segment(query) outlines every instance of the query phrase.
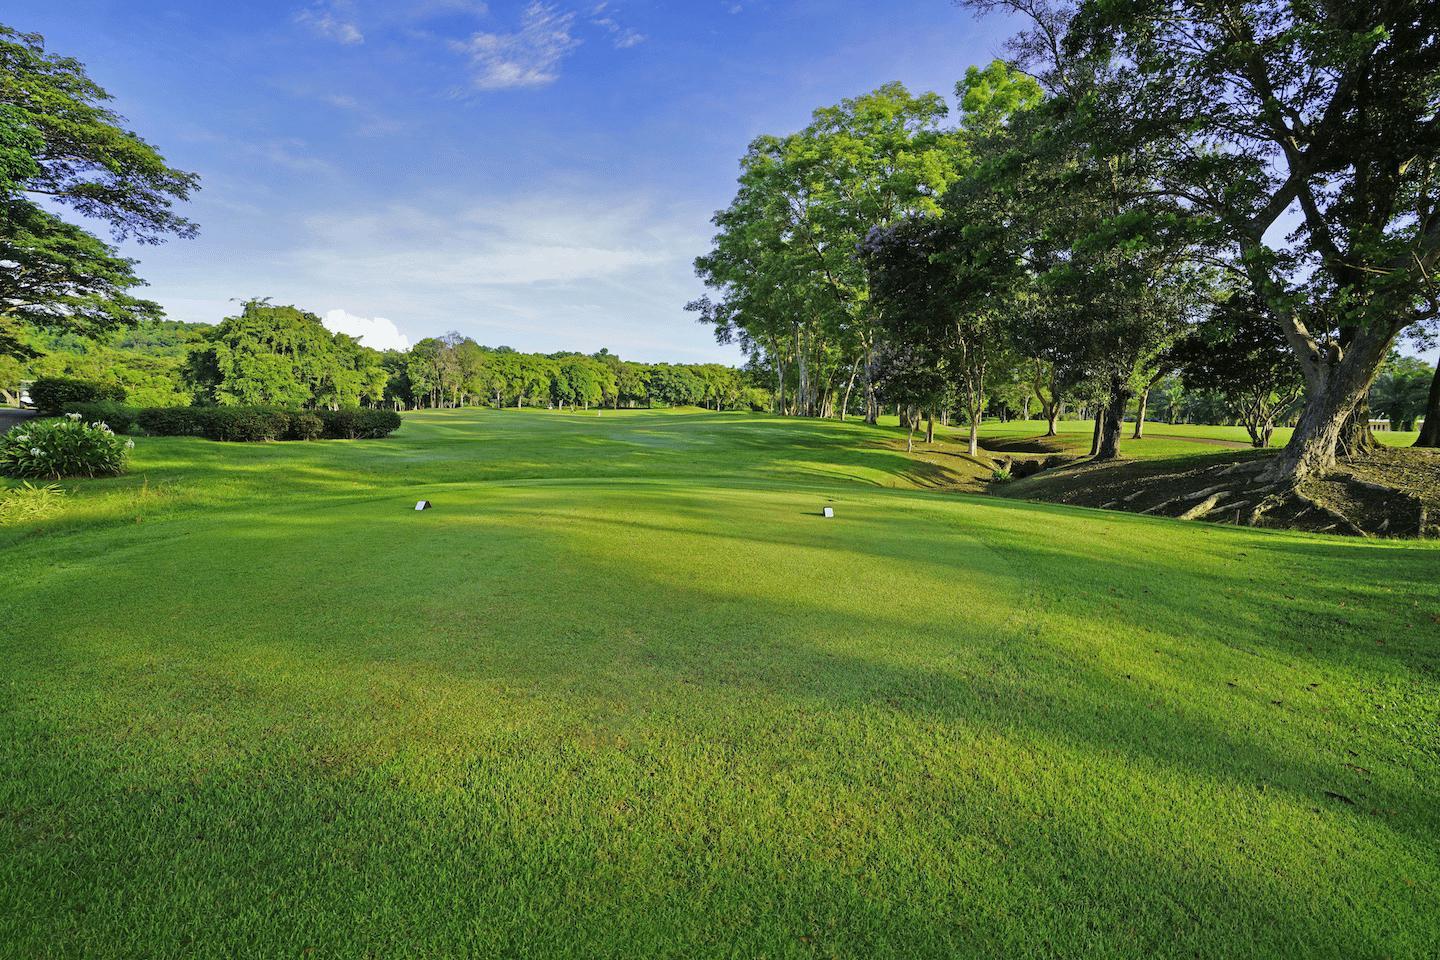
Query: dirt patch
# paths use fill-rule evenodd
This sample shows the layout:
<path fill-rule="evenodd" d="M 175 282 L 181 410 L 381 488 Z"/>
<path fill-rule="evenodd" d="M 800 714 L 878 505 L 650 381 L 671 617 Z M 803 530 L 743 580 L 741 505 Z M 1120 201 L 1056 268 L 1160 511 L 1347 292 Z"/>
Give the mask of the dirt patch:
<path fill-rule="evenodd" d="M 1003 496 L 1180 518 L 1364 536 L 1416 537 L 1440 535 L 1440 452 L 1418 448 L 1381 449 L 1361 460 L 1343 461 L 1331 474 L 1293 491 L 1268 486 L 1260 476 L 1272 451 L 1245 450 L 1236 454 L 1162 460 L 1097 463 L 1083 461 L 995 488 Z"/>

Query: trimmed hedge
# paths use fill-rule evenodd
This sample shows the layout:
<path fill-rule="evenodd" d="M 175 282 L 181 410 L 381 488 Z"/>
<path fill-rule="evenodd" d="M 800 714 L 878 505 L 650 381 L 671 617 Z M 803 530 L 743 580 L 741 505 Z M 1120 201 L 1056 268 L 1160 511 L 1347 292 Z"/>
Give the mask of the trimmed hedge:
<path fill-rule="evenodd" d="M 142 430 L 151 435 L 162 436 L 177 436 L 192 435 L 200 433 L 198 421 L 193 412 L 200 408 L 188 407 L 150 407 L 137 410 L 137 421 Z"/>
<path fill-rule="evenodd" d="M 312 411 L 259 406 L 217 406 L 213 407 L 184 407 L 144 408 L 134 411 L 134 420 L 147 434 L 165 436 L 200 436 L 219 441 L 250 442 L 327 439 L 375 439 L 389 435 L 401 425 L 400 415 L 394 411 L 363 408 L 334 411 Z"/>
<path fill-rule="evenodd" d="M 101 422 L 109 426 L 112 431 L 118 434 L 128 433 L 136 426 L 140 410 L 123 404 L 111 401 L 100 402 L 65 403 L 60 412 L 64 414 L 78 414 L 85 423 Z"/>
<path fill-rule="evenodd" d="M 349 408 L 335 411 L 319 411 L 319 416 L 324 425 L 324 436 L 333 439 L 375 439 L 385 437 L 401 426 L 401 416 L 393 410 L 370 408 Z"/>
<path fill-rule="evenodd" d="M 29 388 L 30 398 L 40 413 L 53 415 L 61 413 L 67 404 L 110 402 L 124 402 L 126 395 L 124 388 L 117 385 L 104 384 L 68 377 L 43 377 L 36 380 Z"/>

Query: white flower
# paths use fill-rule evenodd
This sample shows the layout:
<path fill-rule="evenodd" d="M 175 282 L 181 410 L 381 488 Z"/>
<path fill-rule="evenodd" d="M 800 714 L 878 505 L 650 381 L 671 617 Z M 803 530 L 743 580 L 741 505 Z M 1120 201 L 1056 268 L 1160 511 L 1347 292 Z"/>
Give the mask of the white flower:
<path fill-rule="evenodd" d="M 31 455 L 37 457 L 41 455 L 41 450 L 33 446 L 30 450 Z"/>
<path fill-rule="evenodd" d="M 27 434 L 19 434 L 15 439 L 19 442 L 28 442 L 31 437 Z"/>
<path fill-rule="evenodd" d="M 79 421 L 81 418 L 81 414 L 72 412 L 65 415 L 72 421 Z"/>
<path fill-rule="evenodd" d="M 135 446 L 134 440 L 127 440 L 125 443 L 125 450 L 133 450 Z"/>

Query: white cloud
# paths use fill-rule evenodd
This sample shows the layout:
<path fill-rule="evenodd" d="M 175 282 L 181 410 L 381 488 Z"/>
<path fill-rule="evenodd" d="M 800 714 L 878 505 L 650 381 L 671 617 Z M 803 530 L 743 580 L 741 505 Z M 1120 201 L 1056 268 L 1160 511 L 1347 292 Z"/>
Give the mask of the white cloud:
<path fill-rule="evenodd" d="M 546 86 L 559 78 L 558 65 L 582 42 L 572 35 L 574 13 L 560 11 L 550 4 L 532 0 L 523 11 L 519 29 L 512 33 L 477 33 L 467 41 L 453 45 L 471 58 L 474 85 L 483 90 L 493 90 Z"/>
<path fill-rule="evenodd" d="M 365 317 L 354 315 L 343 309 L 332 309 L 325 314 L 322 322 L 326 328 L 335 333 L 343 333 L 361 340 L 363 345 L 378 350 L 394 349 L 405 350 L 410 346 L 409 340 L 390 320 L 380 317 Z"/>
<path fill-rule="evenodd" d="M 307 26 L 318 35 L 345 45 L 353 45 L 363 43 L 364 35 L 353 20 L 349 18 L 350 4 L 344 0 L 317 0 L 308 7 L 297 12 L 294 17 L 295 22 Z"/>

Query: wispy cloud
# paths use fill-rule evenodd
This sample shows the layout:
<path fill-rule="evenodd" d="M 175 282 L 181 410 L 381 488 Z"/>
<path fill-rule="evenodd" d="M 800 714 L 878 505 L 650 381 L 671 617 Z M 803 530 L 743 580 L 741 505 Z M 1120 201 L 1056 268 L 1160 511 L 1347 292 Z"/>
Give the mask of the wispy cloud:
<path fill-rule="evenodd" d="M 483 90 L 542 87 L 552 83 L 559 78 L 559 64 L 582 42 L 573 36 L 574 12 L 562 12 L 552 5 L 534 0 L 522 12 L 519 28 L 511 33 L 483 32 L 453 46 L 469 55 L 472 63 L 474 85 Z"/>
<path fill-rule="evenodd" d="M 403 123 L 382 113 L 367 103 L 352 96 L 340 94 L 328 94 L 320 97 L 323 102 L 354 117 L 358 123 L 355 131 L 362 136 L 383 136 L 393 134 L 403 129 Z"/>
<path fill-rule="evenodd" d="M 601 2 L 591 9 L 591 23 L 607 32 L 610 36 L 614 47 L 618 49 L 629 49 L 645 42 L 648 38 L 637 30 L 623 26 L 609 12 L 610 6 L 608 2 Z"/>
<path fill-rule="evenodd" d="M 606 345 L 630 355 L 654 358 L 677 355 L 666 332 L 674 322 L 689 330 L 679 306 L 699 293 L 687 265 L 705 236 L 700 213 L 668 207 L 644 196 L 606 197 L 579 187 L 494 199 L 432 197 L 424 201 L 308 218 L 300 230 L 301 245 L 285 248 L 272 290 L 282 301 L 322 305 L 344 303 L 361 313 L 396 318 L 398 328 L 413 339 L 456 328 L 492 345 L 507 343 L 523 349 L 596 349 Z M 695 348 L 694 356 L 709 358 L 718 353 L 708 346 Z M 379 331 L 374 331 L 365 343 L 379 346 Z"/>
<path fill-rule="evenodd" d="M 351 16 L 351 4 L 345 0 L 316 0 L 307 7 L 297 12 L 294 16 L 295 22 L 306 26 L 319 35 L 345 45 L 359 44 L 364 42 L 364 35 Z"/>

